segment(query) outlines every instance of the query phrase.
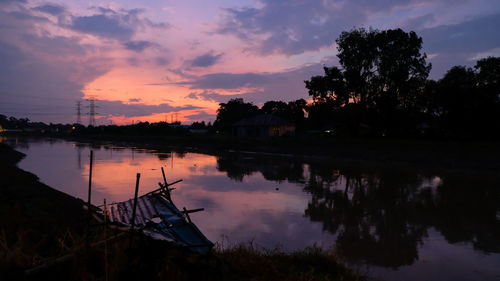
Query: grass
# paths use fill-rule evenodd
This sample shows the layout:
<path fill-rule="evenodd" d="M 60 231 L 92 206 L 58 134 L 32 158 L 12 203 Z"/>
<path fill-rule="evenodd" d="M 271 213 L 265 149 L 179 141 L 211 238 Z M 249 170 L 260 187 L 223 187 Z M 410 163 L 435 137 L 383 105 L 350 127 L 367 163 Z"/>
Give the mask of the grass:
<path fill-rule="evenodd" d="M 215 250 L 216 255 L 231 267 L 235 271 L 239 273 L 237 275 L 248 280 L 295 280 L 299 281 L 314 280 L 364 280 L 364 278 L 353 271 L 348 269 L 341 263 L 333 250 L 326 250 L 315 246 L 309 247 L 303 250 L 288 253 L 277 247 L 273 249 L 268 249 L 258 246 L 252 242 L 245 244 L 240 244 L 225 248 L 218 245 Z"/>

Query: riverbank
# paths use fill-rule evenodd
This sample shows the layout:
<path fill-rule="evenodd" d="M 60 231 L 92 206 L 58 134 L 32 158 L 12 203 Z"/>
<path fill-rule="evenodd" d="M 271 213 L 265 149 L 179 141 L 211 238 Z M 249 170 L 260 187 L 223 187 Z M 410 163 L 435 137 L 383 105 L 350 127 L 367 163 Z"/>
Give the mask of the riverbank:
<path fill-rule="evenodd" d="M 251 244 L 246 246 L 217 247 L 211 255 L 202 256 L 164 242 L 156 241 L 140 236 L 135 240 L 134 247 L 130 248 L 128 235 L 118 231 L 109 231 L 106 237 L 113 238 L 108 244 L 108 266 L 105 266 L 104 243 L 96 243 L 104 240 L 103 229 L 96 220 L 91 222 L 92 230 L 87 230 L 87 213 L 83 208 L 84 202 L 51 188 L 40 182 L 36 176 L 14 166 L 24 156 L 1 143 L 0 145 L 0 240 L 0 275 L 3 280 L 41 279 L 60 280 L 105 280 L 106 268 L 110 280 L 311 280 L 357 280 L 361 278 L 341 265 L 333 252 L 316 249 L 308 249 L 290 254 L 253 247 Z M 43 265 L 49 265 L 29 276 L 25 275 L 26 271 Z M 56 259 L 70 255 L 68 259 L 61 261 Z M 87 243 L 96 247 L 86 247 Z"/>
<path fill-rule="evenodd" d="M 434 171 L 459 171 L 463 170 L 495 172 L 500 171 L 500 143 L 493 141 L 461 141 L 427 140 L 376 138 L 341 138 L 329 136 L 261 138 L 242 138 L 227 136 L 211 135 L 200 135 L 180 137 L 170 136 L 118 136 L 92 135 L 94 136 L 63 137 L 68 140 L 93 143 L 103 143 L 110 142 L 115 145 L 132 146 L 151 149 L 162 150 L 174 149 L 192 152 L 200 152 L 213 155 L 229 151 L 234 151 L 286 156 L 298 158 L 325 159 L 337 162 L 341 164 L 354 165 L 358 163 L 387 168 L 416 167 Z"/>

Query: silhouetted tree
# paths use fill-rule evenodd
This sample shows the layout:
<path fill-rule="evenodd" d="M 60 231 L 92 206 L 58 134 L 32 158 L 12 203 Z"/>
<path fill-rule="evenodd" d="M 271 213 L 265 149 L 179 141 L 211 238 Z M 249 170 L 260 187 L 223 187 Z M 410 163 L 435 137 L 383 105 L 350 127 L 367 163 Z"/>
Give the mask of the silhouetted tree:
<path fill-rule="evenodd" d="M 190 128 L 195 129 L 206 129 L 207 127 L 207 126 L 204 121 L 200 121 L 202 122 L 193 122 L 190 127 Z"/>
<path fill-rule="evenodd" d="M 425 62 L 426 55 L 421 53 L 422 39 L 413 32 L 407 33 L 400 29 L 380 31 L 361 28 L 342 33 L 336 41 L 338 50 L 339 61 L 342 69 L 335 67 L 324 67 L 325 76 L 313 76 L 310 81 L 305 81 L 306 86 L 315 103 L 310 110 L 311 116 L 319 115 L 323 118 L 333 117 L 335 114 L 314 113 L 318 110 L 325 113 L 329 108 L 342 114 L 344 118 L 339 119 L 351 119 L 351 126 L 357 127 L 353 131 L 356 135 L 357 129 L 361 123 L 368 124 L 381 130 L 386 130 L 403 125 L 415 126 L 414 122 L 401 122 L 402 120 L 409 121 L 406 113 L 416 112 L 419 98 L 423 91 L 431 66 Z M 332 122 L 323 119 L 323 123 Z M 324 104 L 327 106 L 320 106 L 316 104 Z M 397 120 L 398 124 L 391 124 Z M 354 103 L 356 106 L 347 106 Z"/>
<path fill-rule="evenodd" d="M 290 121 L 294 122 L 298 131 L 304 129 L 305 123 L 305 119 L 306 121 L 305 115 L 307 108 L 307 102 L 303 99 L 299 99 L 297 100 L 288 102 L 288 106 L 290 111 L 291 118 Z"/>
<path fill-rule="evenodd" d="M 438 81 L 437 103 L 441 109 L 440 119 L 443 127 L 452 131 L 448 133 L 456 134 L 459 130 L 466 130 L 470 132 L 470 130 L 474 123 L 472 119 L 476 119 L 473 115 L 477 108 L 476 102 L 474 99 L 477 94 L 476 81 L 476 75 L 472 69 L 461 66 L 455 66 L 448 71 L 443 78 Z"/>
<path fill-rule="evenodd" d="M 290 111 L 288 106 L 286 102 L 280 101 L 269 101 L 265 102 L 261 109 L 261 112 L 267 114 L 272 114 L 288 120 L 291 121 Z"/>
<path fill-rule="evenodd" d="M 214 125 L 219 131 L 224 132 L 230 132 L 233 124 L 237 121 L 246 118 L 251 117 L 258 114 L 258 107 L 250 103 L 245 103 L 243 99 L 239 98 L 229 100 L 227 103 L 220 103 L 217 112 L 217 116 Z"/>
<path fill-rule="evenodd" d="M 303 99 L 300 99 L 286 103 L 282 101 L 269 101 L 265 103 L 260 110 L 262 113 L 275 115 L 285 119 L 295 124 L 299 127 L 302 127 L 305 119 L 305 114 L 307 106 L 307 102 Z"/>
<path fill-rule="evenodd" d="M 489 58 L 482 59 L 476 62 L 475 68 L 477 72 L 477 81 L 479 89 L 480 89 L 490 102 L 498 104 L 500 103 L 500 57 L 487 57 Z"/>

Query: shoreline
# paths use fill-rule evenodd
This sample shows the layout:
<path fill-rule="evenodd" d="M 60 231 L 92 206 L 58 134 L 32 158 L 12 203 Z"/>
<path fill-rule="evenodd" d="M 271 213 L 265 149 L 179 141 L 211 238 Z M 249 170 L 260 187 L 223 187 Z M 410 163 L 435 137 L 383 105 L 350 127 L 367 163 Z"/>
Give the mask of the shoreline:
<path fill-rule="evenodd" d="M 333 161 L 341 165 L 355 165 L 360 164 L 388 169 L 411 168 L 424 169 L 430 171 L 458 172 L 462 171 L 485 172 L 491 172 L 495 173 L 500 171 L 500 142 L 490 141 L 480 141 L 468 142 L 390 139 L 343 139 L 337 138 L 315 139 L 288 138 L 246 139 L 220 136 L 170 137 L 155 136 L 131 137 L 97 136 L 99 137 L 56 137 L 64 140 L 88 143 L 121 145 L 127 147 L 137 147 L 161 151 L 174 149 L 184 151 L 214 155 L 231 152 L 263 155 L 273 157 L 290 157 L 312 161 Z"/>

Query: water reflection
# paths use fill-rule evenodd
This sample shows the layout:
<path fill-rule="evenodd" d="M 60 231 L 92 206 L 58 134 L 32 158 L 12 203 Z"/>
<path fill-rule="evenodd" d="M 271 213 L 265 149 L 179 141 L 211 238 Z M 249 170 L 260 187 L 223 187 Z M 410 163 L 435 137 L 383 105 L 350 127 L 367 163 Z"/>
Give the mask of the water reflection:
<path fill-rule="evenodd" d="M 19 165 L 36 174 L 49 185 L 81 198 L 85 198 L 88 173 L 88 156 L 90 147 L 95 151 L 94 189 L 93 202 L 126 200 L 132 196 L 135 173 L 141 172 L 141 194 L 155 189 L 161 176 L 159 168 L 164 167 L 170 180 L 184 179 L 174 192 L 174 201 L 181 207 L 205 207 L 206 213 L 192 215 L 195 222 L 210 239 L 216 241 L 224 235 L 234 242 L 245 242 L 252 240 L 270 248 L 280 243 L 285 249 L 294 249 L 317 244 L 324 247 L 334 246 L 348 261 L 405 271 L 422 267 L 428 257 L 439 253 L 446 256 L 446 262 L 459 262 L 453 253 L 461 249 L 465 260 L 480 260 L 490 273 L 486 279 L 500 275 L 498 267 L 486 267 L 488 263 L 500 265 L 500 176 L 492 172 L 452 173 L 421 171 L 417 172 L 413 169 L 390 170 L 360 165 L 339 164 L 317 159 L 300 160 L 290 157 L 273 157 L 259 154 L 217 153 L 211 155 L 174 150 L 131 149 L 110 144 L 87 144 L 58 141 L 43 141 L 9 140 L 29 156 Z M 444 258 L 432 263 L 444 265 Z M 430 245 L 439 250 L 429 249 Z"/>
<path fill-rule="evenodd" d="M 378 169 L 366 170 L 359 167 L 339 169 L 324 162 L 316 161 L 306 164 L 294 162 L 287 158 L 276 159 L 265 157 L 233 154 L 218 156 L 218 169 L 226 172 L 228 177 L 240 181 L 247 176 L 260 172 L 266 180 L 295 182 L 303 185 L 303 190 L 312 195 L 303 214 L 312 221 L 322 223 L 323 230 L 337 236 L 335 243 L 336 249 L 353 262 L 363 261 L 373 265 L 395 268 L 412 264 L 419 259 L 418 249 L 422 244 L 424 238 L 428 237 L 428 228 L 434 228 L 440 232 L 449 243 L 471 242 L 475 249 L 487 253 L 500 253 L 500 188 L 498 177 L 489 175 L 485 177 L 458 174 L 446 175 L 439 177 L 431 173 L 417 173 L 402 169 L 397 171 Z"/>

